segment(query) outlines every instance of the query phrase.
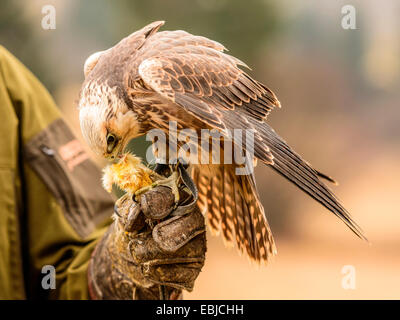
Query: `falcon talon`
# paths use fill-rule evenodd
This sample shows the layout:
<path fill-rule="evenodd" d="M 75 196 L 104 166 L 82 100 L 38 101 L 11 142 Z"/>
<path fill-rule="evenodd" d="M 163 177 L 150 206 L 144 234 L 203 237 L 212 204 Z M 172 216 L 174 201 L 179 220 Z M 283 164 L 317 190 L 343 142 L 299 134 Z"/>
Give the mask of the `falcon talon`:
<path fill-rule="evenodd" d="M 175 204 L 176 206 L 179 202 L 180 198 L 179 193 L 179 177 L 178 173 L 175 171 L 167 178 L 166 178 L 154 181 L 151 185 L 143 187 L 135 192 L 135 196 L 136 198 L 146 192 L 159 186 L 163 186 L 167 187 L 171 189 L 175 199 Z"/>
<path fill-rule="evenodd" d="M 173 194 L 175 198 L 175 205 L 177 205 L 178 204 L 180 199 L 179 192 L 179 183 L 180 177 L 179 175 L 175 170 L 169 177 L 164 179 L 155 181 L 156 186 L 163 186 L 167 187 L 171 189 Z"/>

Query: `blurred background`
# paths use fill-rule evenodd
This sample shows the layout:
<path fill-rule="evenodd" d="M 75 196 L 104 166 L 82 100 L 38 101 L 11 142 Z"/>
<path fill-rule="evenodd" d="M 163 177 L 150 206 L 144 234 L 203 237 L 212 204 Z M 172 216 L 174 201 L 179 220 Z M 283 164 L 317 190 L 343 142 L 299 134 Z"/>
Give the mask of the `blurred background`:
<path fill-rule="evenodd" d="M 252 67 L 251 75 L 271 88 L 282 102 L 282 109 L 272 112 L 268 121 L 291 146 L 316 168 L 336 178 L 341 184 L 332 188 L 364 230 L 371 244 L 362 243 L 337 218 L 267 167 L 261 166 L 256 169 L 259 191 L 278 247 L 278 256 L 267 266 L 254 266 L 234 249 L 225 248 L 220 238 L 209 235 L 207 261 L 193 292 L 184 296 L 189 299 L 400 299 L 400 171 L 399 167 L 400 151 L 400 2 L 395 0 L 378 1 L 370 0 L 348 1 L 310 0 L 306 1 L 284 0 L 278 1 L 246 0 L 199 0 L 193 1 L 175 0 L 117 1 L 95 0 L 36 0 L 28 1 L 2 0 L 0 15 L 0 43 L 21 60 L 48 88 L 76 134 L 80 135 L 76 103 L 83 78 L 83 63 L 90 54 L 110 47 L 132 32 L 155 20 L 167 20 L 163 30 L 183 29 L 194 34 L 208 37 L 224 44 L 232 53 Z M 52 4 L 56 10 L 56 30 L 44 30 L 41 25 L 43 5 Z M 356 29 L 342 29 L 342 6 L 352 4 L 356 10 Z M 342 285 L 346 278 L 342 271 L 345 265 L 354 266 L 356 287 L 347 290 Z M 137 154 L 144 150 L 143 139 L 131 144 Z M 105 165 L 97 158 L 99 166 Z"/>

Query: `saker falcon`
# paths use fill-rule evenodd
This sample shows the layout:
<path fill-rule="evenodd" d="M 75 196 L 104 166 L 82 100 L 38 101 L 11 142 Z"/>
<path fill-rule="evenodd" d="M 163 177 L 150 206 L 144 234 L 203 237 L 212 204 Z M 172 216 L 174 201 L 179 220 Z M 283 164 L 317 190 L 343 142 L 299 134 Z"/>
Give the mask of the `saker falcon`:
<path fill-rule="evenodd" d="M 260 82 L 251 78 L 242 68 L 247 66 L 235 57 L 224 53 L 224 46 L 214 41 L 182 31 L 157 31 L 165 22 L 159 21 L 150 24 L 125 38 L 110 49 L 94 54 L 88 58 L 84 66 L 85 78 L 79 98 L 80 122 L 83 136 L 94 151 L 110 159 L 120 156 L 129 141 L 157 127 L 168 133 L 168 123 L 172 120 L 177 122 L 178 128 L 207 129 L 217 129 L 225 136 L 228 131 L 234 129 L 252 129 L 254 133 L 254 156 L 289 180 L 336 215 L 360 238 L 365 239 L 362 231 L 322 179 L 334 182 L 331 178 L 313 168 L 288 146 L 266 122 L 269 113 L 280 104 L 274 93 Z M 254 174 L 235 175 L 235 164 L 193 164 L 192 176 L 199 190 L 199 205 L 203 212 L 207 212 L 208 224 L 212 231 L 221 233 L 226 243 L 237 244 L 238 249 L 247 253 L 250 258 L 259 262 L 266 262 L 276 251 L 274 240 L 256 187 Z"/>

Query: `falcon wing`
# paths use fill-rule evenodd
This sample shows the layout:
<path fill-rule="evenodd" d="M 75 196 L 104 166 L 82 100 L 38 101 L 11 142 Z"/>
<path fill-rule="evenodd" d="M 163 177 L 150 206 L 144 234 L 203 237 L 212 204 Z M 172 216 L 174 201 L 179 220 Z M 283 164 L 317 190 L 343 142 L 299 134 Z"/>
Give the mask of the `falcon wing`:
<path fill-rule="evenodd" d="M 194 36 L 182 31 L 174 32 L 161 32 L 154 35 L 146 42 L 142 48 L 141 62 L 138 66 L 138 73 L 144 83 L 165 98 L 178 105 L 190 114 L 212 127 L 218 129 L 225 135 L 229 136 L 228 129 L 250 129 L 254 126 L 248 121 L 248 116 L 260 122 L 264 121 L 272 109 L 281 106 L 275 94 L 264 85 L 253 79 L 237 66 L 246 65 L 236 58 L 222 52 L 225 47 L 203 37 Z M 262 141 L 262 137 L 255 130 L 255 150 L 250 150 L 262 161 L 269 164 L 273 162 L 268 146 Z M 234 126 L 229 124 L 235 122 Z"/>

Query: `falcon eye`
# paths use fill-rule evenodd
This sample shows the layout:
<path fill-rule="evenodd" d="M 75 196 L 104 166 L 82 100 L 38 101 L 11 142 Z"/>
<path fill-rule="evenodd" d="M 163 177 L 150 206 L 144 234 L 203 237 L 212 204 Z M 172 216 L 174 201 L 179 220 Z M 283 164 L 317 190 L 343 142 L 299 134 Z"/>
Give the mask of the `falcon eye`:
<path fill-rule="evenodd" d="M 110 133 L 107 136 L 106 141 L 107 139 L 107 152 L 110 153 L 111 153 L 116 145 L 116 144 L 118 140 L 115 135 L 114 135 Z"/>

